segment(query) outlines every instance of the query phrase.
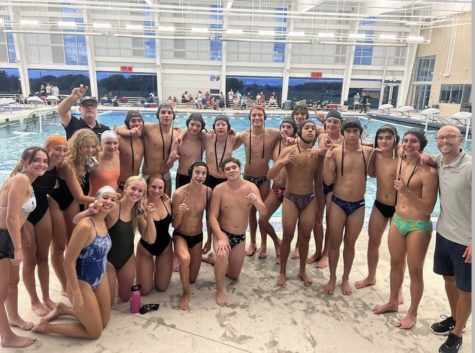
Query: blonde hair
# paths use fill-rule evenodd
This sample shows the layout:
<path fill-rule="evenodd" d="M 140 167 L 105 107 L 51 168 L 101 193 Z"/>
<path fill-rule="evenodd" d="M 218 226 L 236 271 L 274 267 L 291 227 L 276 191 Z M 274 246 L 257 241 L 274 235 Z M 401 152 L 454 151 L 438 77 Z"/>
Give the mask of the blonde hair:
<path fill-rule="evenodd" d="M 81 150 L 84 146 L 87 139 L 93 139 L 96 145 L 96 152 L 94 157 L 99 160 L 100 159 L 99 155 L 100 145 L 99 140 L 96 134 L 90 129 L 85 128 L 76 131 L 73 135 L 68 142 L 69 146 L 69 151 L 65 158 L 65 163 L 71 166 L 71 167 L 75 173 L 78 180 L 82 185 L 84 178 L 87 171 L 86 166 L 86 155 Z"/>
<path fill-rule="evenodd" d="M 146 204 L 147 206 L 147 190 L 148 186 L 146 181 L 143 177 L 139 176 L 130 176 L 126 181 L 124 187 L 124 191 L 131 185 L 138 182 L 142 183 L 144 187 L 144 191 L 143 195 L 141 199 L 135 203 L 131 211 L 134 230 L 135 231 L 137 224 L 137 209 L 141 209 L 146 212 L 145 209 Z M 146 213 L 144 213 L 144 216 L 146 216 Z"/>

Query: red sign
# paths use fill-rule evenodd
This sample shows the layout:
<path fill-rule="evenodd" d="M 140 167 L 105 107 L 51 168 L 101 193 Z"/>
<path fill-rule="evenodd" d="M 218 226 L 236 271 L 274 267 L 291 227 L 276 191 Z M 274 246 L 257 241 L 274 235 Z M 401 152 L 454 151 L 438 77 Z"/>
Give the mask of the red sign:
<path fill-rule="evenodd" d="M 322 78 L 322 72 L 311 72 L 311 76 L 309 77 L 314 78 Z"/>
<path fill-rule="evenodd" d="M 120 66 L 120 71 L 123 72 L 133 72 L 133 67 L 131 66 Z"/>

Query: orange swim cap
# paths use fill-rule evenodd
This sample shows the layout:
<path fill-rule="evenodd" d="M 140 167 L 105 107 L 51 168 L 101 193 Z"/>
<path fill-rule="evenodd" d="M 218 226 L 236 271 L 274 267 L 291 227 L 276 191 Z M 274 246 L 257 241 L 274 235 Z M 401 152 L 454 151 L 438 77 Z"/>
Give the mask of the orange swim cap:
<path fill-rule="evenodd" d="M 68 146 L 68 143 L 66 139 L 62 135 L 56 134 L 52 134 L 47 137 L 47 138 L 44 145 L 45 149 L 48 150 L 55 147 L 60 145 L 64 145 Z"/>

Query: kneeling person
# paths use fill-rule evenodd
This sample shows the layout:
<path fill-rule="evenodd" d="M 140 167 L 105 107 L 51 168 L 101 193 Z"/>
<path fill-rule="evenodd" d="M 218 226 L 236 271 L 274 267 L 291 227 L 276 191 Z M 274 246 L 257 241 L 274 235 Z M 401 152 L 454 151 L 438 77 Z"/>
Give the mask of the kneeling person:
<path fill-rule="evenodd" d="M 215 238 L 213 244 L 216 257 L 214 270 L 215 274 L 217 291 L 216 298 L 218 305 L 223 306 L 228 306 L 229 302 L 224 291 L 224 279 L 225 275 L 232 279 L 237 279 L 240 273 L 244 259 L 244 252 L 245 234 L 249 220 L 249 212 L 251 207 L 255 207 L 261 215 L 267 214 L 267 209 L 260 196 L 257 186 L 250 182 L 241 179 L 241 166 L 240 161 L 234 158 L 229 158 L 222 161 L 222 166 L 227 178 L 227 181 L 217 186 L 213 191 L 210 207 L 209 223 Z"/>
<path fill-rule="evenodd" d="M 208 207 L 211 196 L 211 189 L 203 184 L 208 174 L 208 168 L 206 163 L 201 161 L 195 161 L 189 168 L 188 173 L 191 177 L 190 183 L 184 185 L 176 190 L 173 196 L 172 201 L 173 213 L 175 216 L 172 224 L 174 228 L 173 237 L 174 247 L 180 263 L 179 271 L 183 288 L 183 294 L 179 301 L 178 305 L 181 310 L 187 310 L 191 293 L 190 288 L 190 284 L 196 281 L 200 268 L 203 237 L 202 227 L 203 213 Z M 207 250 L 209 250 L 211 243 L 209 238 L 206 244 Z"/>

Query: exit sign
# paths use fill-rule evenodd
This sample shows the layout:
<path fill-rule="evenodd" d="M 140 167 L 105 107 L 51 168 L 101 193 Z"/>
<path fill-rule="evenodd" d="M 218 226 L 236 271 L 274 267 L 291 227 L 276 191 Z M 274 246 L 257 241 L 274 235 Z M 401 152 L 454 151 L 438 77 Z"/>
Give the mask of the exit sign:
<path fill-rule="evenodd" d="M 120 66 L 120 71 L 123 72 L 133 72 L 133 67 L 131 66 Z"/>
<path fill-rule="evenodd" d="M 311 78 L 322 78 L 322 72 L 311 72 Z"/>

